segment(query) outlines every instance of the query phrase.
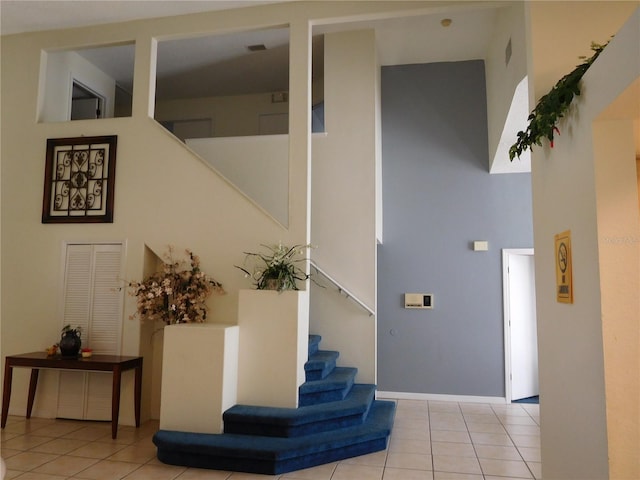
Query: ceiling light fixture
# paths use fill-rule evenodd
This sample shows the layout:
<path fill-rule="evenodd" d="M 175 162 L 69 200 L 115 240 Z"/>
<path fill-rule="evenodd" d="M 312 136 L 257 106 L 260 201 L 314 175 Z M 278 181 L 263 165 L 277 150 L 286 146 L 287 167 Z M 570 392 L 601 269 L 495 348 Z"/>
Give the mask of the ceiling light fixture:
<path fill-rule="evenodd" d="M 452 19 L 448 18 L 444 18 L 446 19 L 442 19 L 441 22 L 440 22 L 443 27 L 449 27 L 452 23 Z"/>

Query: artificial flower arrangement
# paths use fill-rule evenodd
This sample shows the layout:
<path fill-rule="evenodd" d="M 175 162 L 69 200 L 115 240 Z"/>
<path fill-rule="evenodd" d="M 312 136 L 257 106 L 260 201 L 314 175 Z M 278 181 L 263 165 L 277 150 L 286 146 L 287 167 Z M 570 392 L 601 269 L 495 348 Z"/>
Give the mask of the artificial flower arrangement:
<path fill-rule="evenodd" d="M 235 266 L 245 273 L 245 277 L 250 277 L 254 282 L 254 286 L 259 290 L 276 290 L 280 292 L 286 290 L 298 290 L 297 281 L 304 281 L 311 277 L 298 266 L 299 263 L 307 261 L 304 255 L 307 249 L 312 248 L 312 244 L 287 246 L 280 243 L 276 245 L 261 245 L 269 252 L 261 253 L 245 252 L 245 264 L 254 263 L 250 268 L 252 272 L 243 267 Z"/>
<path fill-rule="evenodd" d="M 129 282 L 129 291 L 130 295 L 137 297 L 137 313 L 129 318 L 134 318 L 138 316 L 143 319 L 152 321 L 161 320 L 167 325 L 185 323 L 203 323 L 207 315 L 206 299 L 213 293 L 224 294 L 224 290 L 221 284 L 200 270 L 200 259 L 189 249 L 185 250 L 186 260 L 175 260 L 174 255 L 174 247 L 168 246 L 168 252 L 163 255 L 163 266 L 161 271 L 154 273 L 141 282 Z"/>

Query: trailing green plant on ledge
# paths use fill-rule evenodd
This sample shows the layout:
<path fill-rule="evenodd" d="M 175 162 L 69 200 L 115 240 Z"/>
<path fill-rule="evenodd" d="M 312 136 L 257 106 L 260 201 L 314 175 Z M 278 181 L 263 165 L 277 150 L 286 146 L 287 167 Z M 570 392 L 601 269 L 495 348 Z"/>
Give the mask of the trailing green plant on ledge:
<path fill-rule="evenodd" d="M 575 95 L 580 95 L 580 82 L 583 76 L 591 65 L 604 49 L 608 43 L 604 45 L 597 44 L 592 42 L 591 47 L 594 54 L 579 65 L 571 72 L 560 79 L 552 89 L 538 101 L 537 105 L 528 117 L 529 124 L 526 131 L 518 131 L 517 140 L 509 149 L 509 155 L 511 162 L 516 156 L 519 157 L 526 149 L 531 149 L 534 144 L 540 146 L 543 138 L 547 138 L 552 148 L 554 144 L 554 133 L 560 134 L 559 130 L 555 124 L 565 115 Z"/>

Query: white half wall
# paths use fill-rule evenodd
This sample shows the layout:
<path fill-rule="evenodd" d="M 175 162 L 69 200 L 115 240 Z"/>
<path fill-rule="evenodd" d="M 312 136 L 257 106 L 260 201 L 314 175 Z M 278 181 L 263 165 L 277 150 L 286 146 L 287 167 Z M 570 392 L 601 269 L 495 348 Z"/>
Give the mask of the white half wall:
<path fill-rule="evenodd" d="M 238 356 L 239 326 L 193 323 L 166 326 L 164 330 L 164 345 L 163 358 L 168 360 L 163 364 L 160 415 L 160 428 L 166 430 L 203 433 L 222 433 L 222 413 L 236 403 L 238 378 Z"/>
<path fill-rule="evenodd" d="M 238 404 L 296 408 L 298 404 L 298 388 L 305 380 L 304 364 L 307 360 L 309 328 L 308 324 L 309 306 L 309 296 L 307 291 L 240 290 L 239 294 L 238 323 L 240 331 L 240 352 L 238 360 Z"/>
<path fill-rule="evenodd" d="M 289 135 L 266 135 L 258 136 L 186 139 L 186 145 L 211 165 L 281 224 L 285 226 L 288 224 L 288 172 L 289 164 L 288 157 Z"/>

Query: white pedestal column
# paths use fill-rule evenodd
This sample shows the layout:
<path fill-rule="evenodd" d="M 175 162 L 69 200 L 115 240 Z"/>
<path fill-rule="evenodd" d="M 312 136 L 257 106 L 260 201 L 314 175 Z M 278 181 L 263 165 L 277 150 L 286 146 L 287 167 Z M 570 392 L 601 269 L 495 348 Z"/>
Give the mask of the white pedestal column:
<path fill-rule="evenodd" d="M 240 330 L 240 347 L 238 381 L 238 403 L 253 405 L 296 408 L 298 403 L 298 388 L 305 380 L 304 366 L 308 353 L 308 341 L 309 297 L 307 291 L 287 291 L 281 292 L 262 290 L 241 290 L 239 294 L 238 323 Z"/>
<path fill-rule="evenodd" d="M 167 430 L 207 433 L 222 433 L 222 412 L 237 403 L 238 353 L 239 332 L 238 326 L 202 323 L 204 324 L 184 324 L 167 326 L 164 330 L 163 364 L 161 394 L 160 419 L 160 428 Z"/>

